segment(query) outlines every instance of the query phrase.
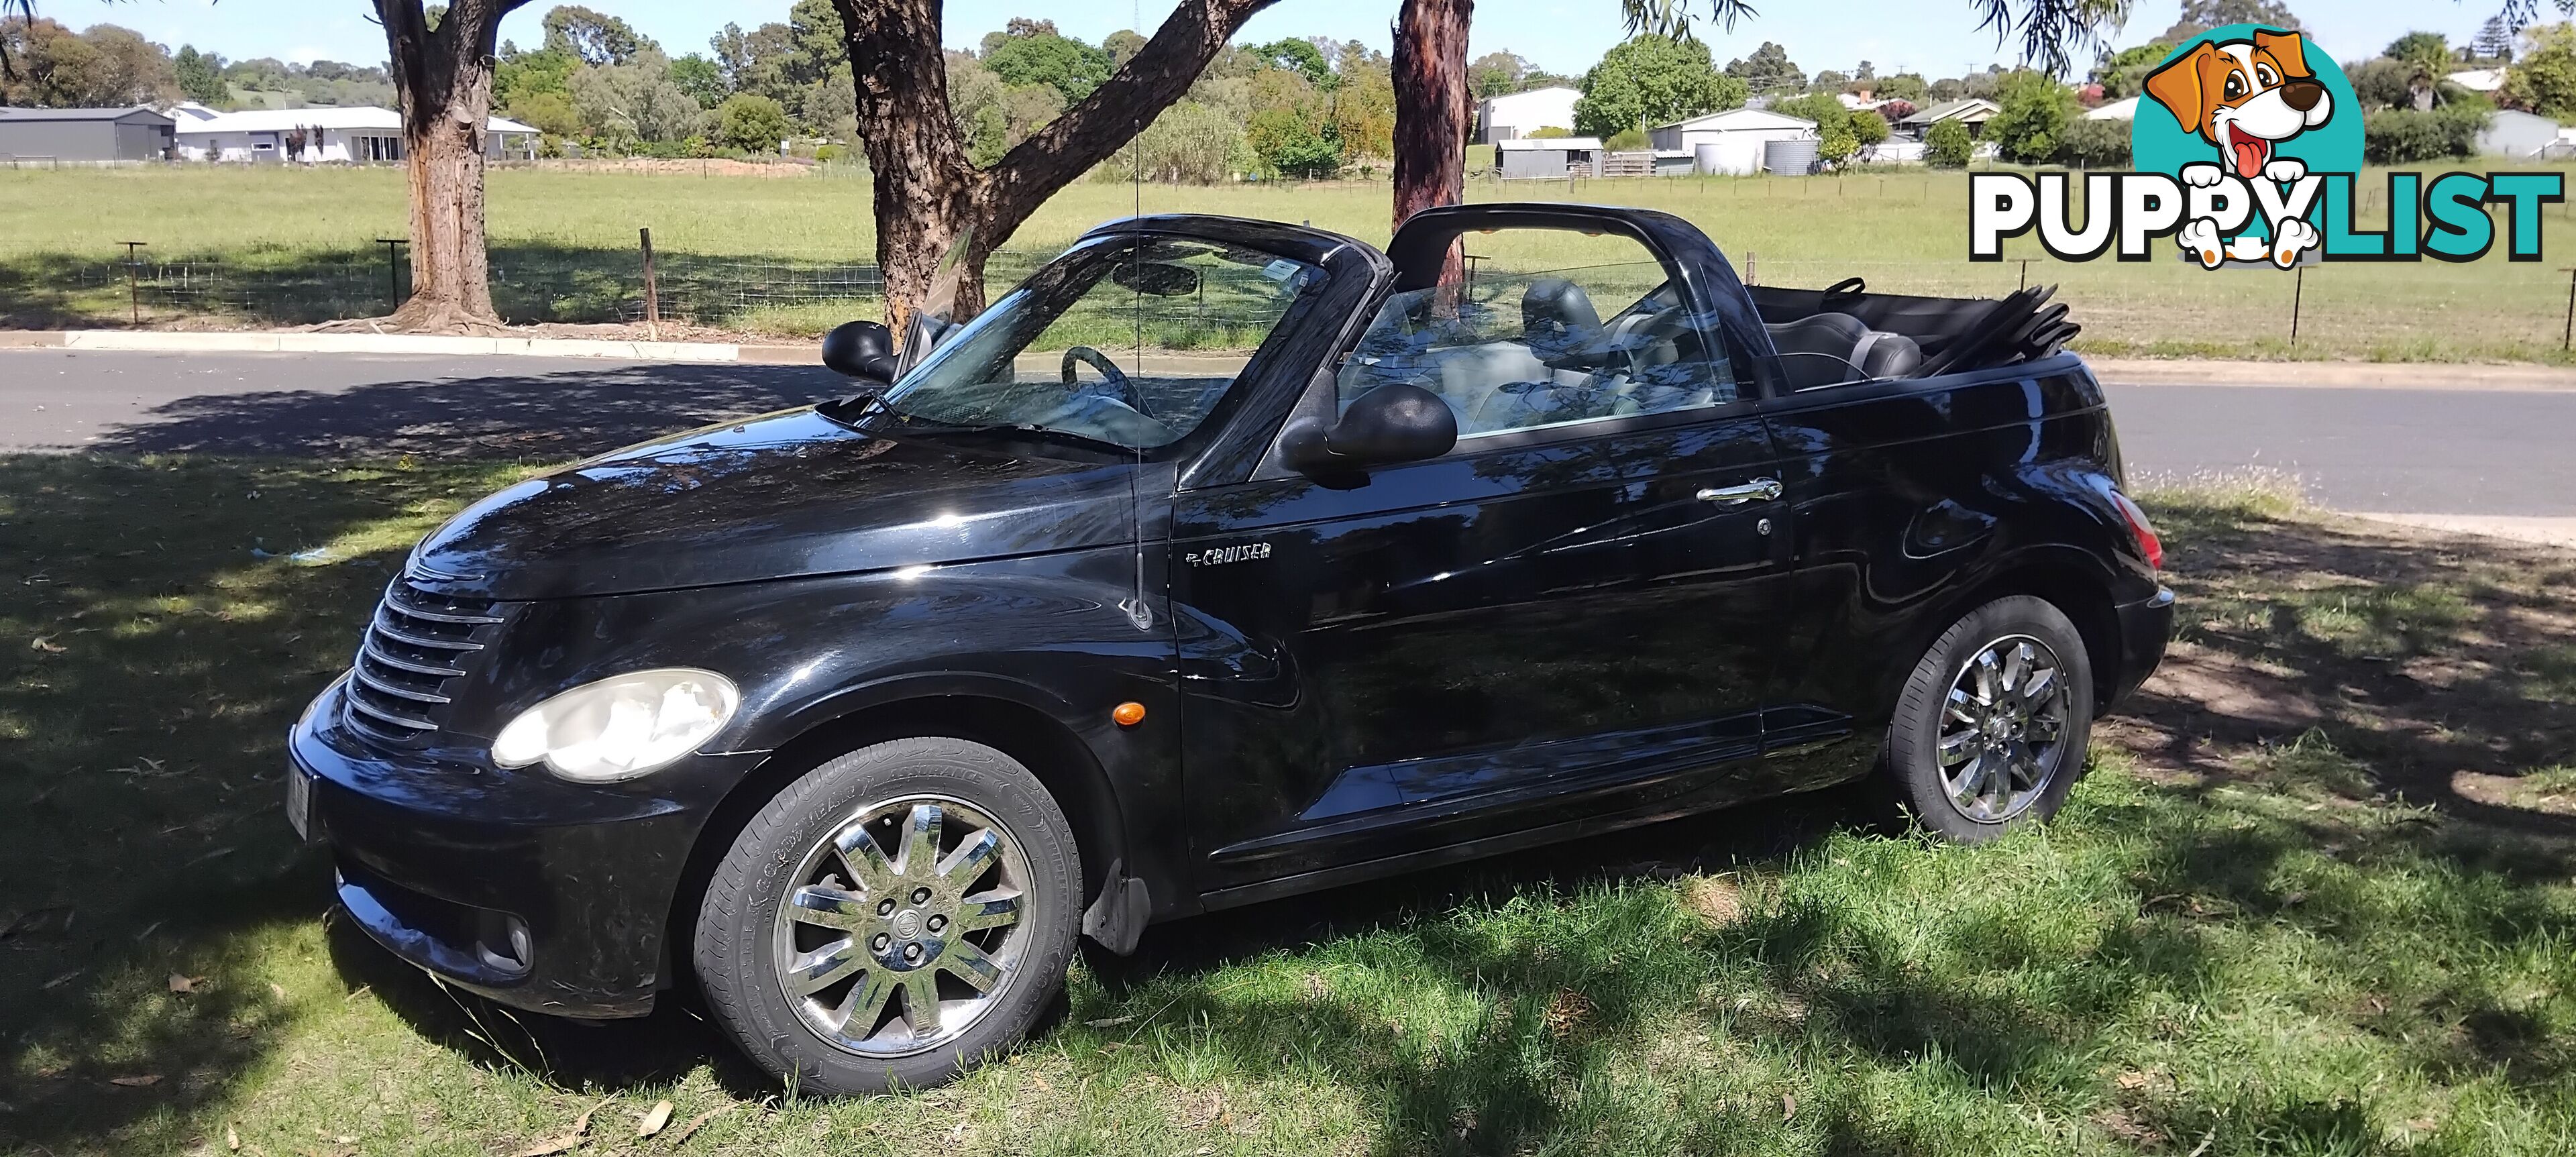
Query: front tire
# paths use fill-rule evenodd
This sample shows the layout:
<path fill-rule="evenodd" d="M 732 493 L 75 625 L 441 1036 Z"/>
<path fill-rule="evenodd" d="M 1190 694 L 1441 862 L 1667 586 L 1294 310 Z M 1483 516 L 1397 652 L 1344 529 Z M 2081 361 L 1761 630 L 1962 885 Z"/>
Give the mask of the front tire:
<path fill-rule="evenodd" d="M 1063 982 L 1078 927 L 1082 873 L 1070 826 L 1052 796 L 1026 768 L 996 749 L 957 738 L 917 738 L 882 743 L 832 759 L 787 787 L 749 822 L 715 870 L 700 907 L 693 957 L 711 1011 L 746 1055 L 772 1074 L 821 1094 L 867 1094 L 942 1083 L 1017 1042 L 1043 1017 Z"/>
<path fill-rule="evenodd" d="M 1912 671 L 1890 725 L 1883 774 L 1887 795 L 1903 817 L 1948 840 L 1969 843 L 1988 841 L 2023 823 L 2044 822 L 2058 811 L 2084 767 L 2094 700 L 2090 660 L 2080 633 L 2060 609 L 2041 598 L 2017 595 L 1994 600 L 1967 614 L 1936 640 Z"/>

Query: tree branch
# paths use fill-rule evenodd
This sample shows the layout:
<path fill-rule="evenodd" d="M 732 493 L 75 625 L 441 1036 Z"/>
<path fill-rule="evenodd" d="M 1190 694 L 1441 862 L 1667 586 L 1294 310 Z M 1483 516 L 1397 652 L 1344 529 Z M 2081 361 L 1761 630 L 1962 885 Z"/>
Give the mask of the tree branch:
<path fill-rule="evenodd" d="M 2017 21 L 2013 9 L 2017 2 L 2023 9 L 2018 19 L 2022 60 L 2053 76 L 2064 76 L 2072 66 L 2071 49 L 2080 47 L 2098 54 L 2106 47 L 2105 32 L 2119 27 L 2127 17 L 2130 0 L 1973 0 L 1981 14 L 1980 30 L 1993 28 L 1999 47 L 2011 37 Z"/>
<path fill-rule="evenodd" d="M 988 174 L 984 195 L 989 210 L 1018 209 L 1018 214 L 1002 212 L 1001 217 L 1024 215 L 1046 196 L 1104 160 L 1149 125 L 1155 116 L 1182 96 L 1245 20 L 1275 0 L 1183 0 L 1144 46 L 1095 91 L 1005 154 Z"/>

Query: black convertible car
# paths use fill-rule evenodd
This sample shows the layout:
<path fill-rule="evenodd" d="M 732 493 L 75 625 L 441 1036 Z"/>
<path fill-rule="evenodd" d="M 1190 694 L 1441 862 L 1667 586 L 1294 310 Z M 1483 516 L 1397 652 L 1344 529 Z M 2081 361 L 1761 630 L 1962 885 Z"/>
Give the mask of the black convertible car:
<path fill-rule="evenodd" d="M 1929 832 L 1972 841 L 2052 814 L 2083 769 L 2090 721 L 2158 664 L 2172 617 L 2155 533 L 2130 499 L 2101 387 L 2062 343 L 2075 329 L 2039 290 L 1977 301 L 1745 286 L 1697 228 L 1660 212 L 1562 205 L 1475 205 L 1422 212 L 1384 251 L 1316 228 L 1187 215 L 1106 224 L 969 321 L 924 308 L 897 361 L 883 327 L 853 322 L 827 343 L 827 362 L 863 380 L 852 398 L 691 431 L 579 463 L 488 496 L 421 543 L 382 601 L 353 663 L 292 730 L 289 819 L 335 862 L 340 903 L 375 940 L 448 981 L 521 1008 L 576 1017 L 636 1016 L 686 982 L 753 1059 L 815 1091 L 856 1092 L 942 1080 L 1023 1035 L 1058 989 L 1079 935 L 1126 953 L 1147 923 L 1862 778 Z"/>

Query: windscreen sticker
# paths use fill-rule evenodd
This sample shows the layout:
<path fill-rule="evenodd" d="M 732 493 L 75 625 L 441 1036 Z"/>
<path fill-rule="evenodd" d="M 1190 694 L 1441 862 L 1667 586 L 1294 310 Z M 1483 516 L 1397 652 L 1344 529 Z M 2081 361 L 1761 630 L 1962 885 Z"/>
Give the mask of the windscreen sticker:
<path fill-rule="evenodd" d="M 1262 276 L 1276 282 L 1284 282 L 1298 272 L 1300 267 L 1296 262 L 1285 259 L 1279 259 L 1271 262 L 1262 269 Z"/>

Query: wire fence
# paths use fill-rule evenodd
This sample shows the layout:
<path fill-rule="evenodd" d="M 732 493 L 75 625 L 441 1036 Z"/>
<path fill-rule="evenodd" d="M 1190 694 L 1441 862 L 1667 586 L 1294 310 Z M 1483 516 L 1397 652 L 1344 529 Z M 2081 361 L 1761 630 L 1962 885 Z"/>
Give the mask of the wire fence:
<path fill-rule="evenodd" d="M 2165 355 L 2334 357 L 2403 360 L 2478 358 L 2568 360 L 2576 313 L 2576 271 L 2537 263 L 2328 263 L 2293 272 L 2265 268 L 2206 271 L 2168 254 L 2148 262 L 2063 263 L 2044 258 L 1998 262 L 1817 260 L 1753 247 L 1730 256 L 1750 284 L 1822 287 L 1857 275 L 1874 291 L 1946 297 L 2000 297 L 2026 284 L 2053 284 L 2083 330 L 2078 349 Z M 409 290 L 408 261 L 392 246 L 370 251 L 305 254 L 252 253 L 233 259 L 165 261 L 148 257 L 51 255 L 0 262 L 0 324 L 35 327 L 187 322 L 292 325 L 383 315 Z M 657 315 L 665 321 L 750 333 L 811 335 L 849 318 L 877 315 L 885 286 L 877 265 L 836 253 L 736 256 L 665 252 L 656 256 Z M 614 323 L 644 320 L 648 306 L 641 256 L 637 251 L 541 243 L 499 243 L 489 254 L 495 308 L 511 323 Z M 997 296 L 1054 255 L 1050 250 L 1004 250 L 987 264 L 988 295 Z"/>
<path fill-rule="evenodd" d="M 389 246 L 376 251 L 251 257 L 235 260 L 78 259 L 52 255 L 0 265 L 0 318 L 13 323 L 104 323 L 199 318 L 291 325 L 384 315 L 410 292 L 409 260 Z M 668 252 L 656 254 L 653 299 L 660 319 L 717 328 L 809 330 L 818 326 L 799 317 L 868 312 L 883 298 L 883 276 L 876 264 L 835 255 L 718 256 Z M 497 312 L 513 324 L 635 322 L 646 318 L 648 301 L 642 260 L 638 252 L 503 244 L 489 252 L 490 284 Z M 1053 254 L 1002 250 L 988 259 L 987 278 L 997 287 L 1017 282 Z"/>

